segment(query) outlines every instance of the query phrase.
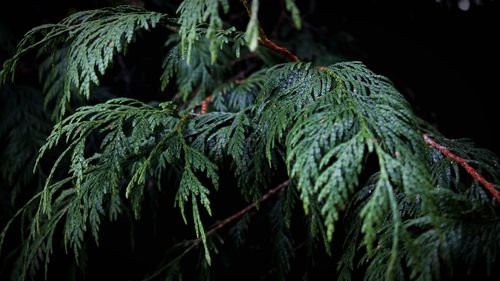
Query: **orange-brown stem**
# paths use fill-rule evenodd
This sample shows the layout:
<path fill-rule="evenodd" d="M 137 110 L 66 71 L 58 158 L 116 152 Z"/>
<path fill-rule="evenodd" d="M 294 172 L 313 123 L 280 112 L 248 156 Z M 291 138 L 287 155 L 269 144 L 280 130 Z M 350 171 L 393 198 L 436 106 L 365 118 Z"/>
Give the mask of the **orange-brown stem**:
<path fill-rule="evenodd" d="M 289 185 L 289 180 L 286 180 L 286 181 L 282 183 L 270 190 L 260 198 L 256 201 L 237 212 L 217 224 L 208 231 L 206 233 L 207 236 L 210 235 L 218 230 L 240 218 L 251 210 L 256 207 L 261 203 L 267 200 L 282 190 Z"/>
<path fill-rule="evenodd" d="M 265 37 L 263 39 L 261 36 L 260 40 L 261 44 L 266 47 L 280 54 L 285 57 L 289 60 L 295 62 L 300 61 L 299 58 L 286 48 L 280 46 L 269 39 Z"/>
<path fill-rule="evenodd" d="M 423 137 L 425 142 L 430 146 L 440 151 L 444 155 L 463 167 L 471 176 L 472 178 L 476 180 L 484 186 L 499 203 L 500 201 L 500 191 L 495 188 L 494 184 L 485 179 L 479 172 L 467 163 L 467 160 L 450 151 L 447 147 L 438 143 L 428 135 L 424 133 Z"/>
<path fill-rule="evenodd" d="M 280 46 L 271 40 L 267 37 L 259 22 L 259 40 L 262 45 L 279 54 L 287 58 L 288 60 L 296 62 L 301 60 L 297 57 L 297 56 L 287 49 L 281 46 Z M 251 9 L 248 4 L 247 0 L 240 0 L 240 1 L 245 8 L 249 16 L 251 16 Z"/>
<path fill-rule="evenodd" d="M 206 234 L 207 237 L 215 233 L 219 230 L 239 219 L 250 211 L 258 206 L 258 205 L 272 197 L 273 195 L 277 194 L 290 184 L 288 179 L 277 186 L 271 189 L 265 194 L 257 200 L 239 211 L 228 217 L 216 224 L 207 231 Z M 192 244 L 184 251 L 187 252 L 198 246 L 201 241 L 201 237 L 196 239 L 192 240 Z"/>
<path fill-rule="evenodd" d="M 213 99 L 213 96 L 210 95 L 201 101 L 201 107 L 200 114 L 206 114 L 208 110 L 208 106 L 209 106 Z"/>

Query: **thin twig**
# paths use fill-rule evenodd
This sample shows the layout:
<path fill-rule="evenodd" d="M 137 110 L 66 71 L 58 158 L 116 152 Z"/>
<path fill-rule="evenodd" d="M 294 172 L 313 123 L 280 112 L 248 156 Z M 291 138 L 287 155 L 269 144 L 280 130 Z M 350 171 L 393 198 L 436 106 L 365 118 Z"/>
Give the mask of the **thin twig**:
<path fill-rule="evenodd" d="M 206 233 L 207 237 L 213 234 L 222 228 L 235 221 L 239 219 L 247 213 L 258 206 L 258 205 L 272 197 L 274 195 L 278 193 L 290 184 L 288 179 L 277 186 L 271 189 L 265 194 L 257 200 L 239 211 L 221 221 L 214 226 L 209 229 Z M 192 243 L 188 249 L 190 250 L 194 248 L 201 242 L 201 237 L 196 239 L 192 240 Z"/>
<path fill-rule="evenodd" d="M 201 107 L 200 114 L 206 114 L 208 110 L 208 106 L 209 106 L 213 99 L 213 98 L 212 94 L 201 101 L 200 105 Z"/>
<path fill-rule="evenodd" d="M 268 38 L 265 33 L 259 22 L 259 40 L 262 45 L 280 54 L 285 57 L 291 61 L 296 61 L 294 62 L 300 61 L 298 57 L 286 48 L 280 46 Z M 241 4 L 242 3 L 246 10 L 249 16 L 251 16 L 251 9 L 248 4 L 248 0 L 240 0 Z"/>
<path fill-rule="evenodd" d="M 261 36 L 259 40 L 262 44 L 264 46 L 282 55 L 287 58 L 291 61 L 297 62 L 300 61 L 299 58 L 286 48 L 280 46 L 269 39 Z"/>
<path fill-rule="evenodd" d="M 481 183 L 492 195 L 500 203 L 500 191 L 495 188 L 494 184 L 485 179 L 482 175 L 480 175 L 478 171 L 468 164 L 466 160 L 450 151 L 447 147 L 438 143 L 428 135 L 424 134 L 423 136 L 424 140 L 428 145 L 437 149 L 444 155 L 463 167 L 471 176 L 474 179 Z"/>
<path fill-rule="evenodd" d="M 258 206 L 258 205 L 272 197 L 274 195 L 278 193 L 282 190 L 289 185 L 289 180 L 286 180 L 274 188 L 269 190 L 269 191 L 257 200 L 249 205 L 218 223 L 214 226 L 209 229 L 206 233 L 206 237 L 210 236 L 222 228 L 235 221 L 239 219 L 247 213 Z M 201 238 L 197 238 L 192 240 L 192 244 L 188 247 L 188 251 L 189 251 L 196 247 L 201 242 Z"/>
<path fill-rule="evenodd" d="M 216 232 L 216 231 L 237 220 L 254 208 L 258 206 L 261 203 L 267 200 L 282 190 L 289 185 L 289 180 L 286 180 L 274 188 L 270 190 L 260 198 L 256 201 L 237 212 L 230 216 L 225 219 L 210 229 L 206 234 L 208 236 Z"/>
<path fill-rule="evenodd" d="M 270 190 L 260 198 L 254 202 L 220 222 L 211 228 L 206 232 L 206 237 L 207 237 L 215 233 L 222 228 L 235 221 L 239 219 L 243 216 L 261 203 L 267 200 L 282 190 L 289 185 L 289 180 L 286 180 L 274 188 Z M 142 280 L 146 281 L 151 280 L 160 274 L 166 269 L 172 265 L 180 261 L 180 259 L 192 250 L 198 247 L 201 242 L 201 238 L 197 238 L 190 241 L 186 241 L 189 246 L 182 251 L 182 253 L 152 274 L 144 279 Z"/>

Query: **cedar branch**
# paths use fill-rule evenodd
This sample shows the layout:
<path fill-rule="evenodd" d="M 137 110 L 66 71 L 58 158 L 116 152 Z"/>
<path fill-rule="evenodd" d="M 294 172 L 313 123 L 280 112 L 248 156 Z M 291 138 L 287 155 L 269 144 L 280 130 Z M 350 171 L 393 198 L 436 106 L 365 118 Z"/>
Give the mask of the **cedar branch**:
<path fill-rule="evenodd" d="M 495 188 L 494 184 L 485 179 L 480 173 L 467 163 L 465 159 L 457 155 L 452 152 L 446 147 L 438 143 L 434 140 L 428 135 L 424 133 L 423 137 L 426 144 L 439 150 L 442 154 L 451 159 L 463 167 L 472 177 L 483 185 L 492 195 L 500 203 L 500 191 Z M 300 59 L 290 51 L 287 49 L 278 45 L 271 40 L 267 38 L 263 29 L 259 26 L 259 39 L 262 44 L 266 47 L 286 57 L 291 61 L 300 61 Z M 247 0 L 241 0 L 241 2 L 245 7 L 249 15 L 251 12 L 247 2 Z M 320 70 L 322 71 L 326 68 L 321 65 Z"/>
<path fill-rule="evenodd" d="M 472 177 L 483 185 L 492 195 L 500 203 L 500 191 L 495 188 L 494 184 L 485 179 L 480 173 L 467 163 L 465 159 L 457 155 L 452 152 L 446 147 L 438 143 L 434 140 L 427 134 L 424 134 L 423 137 L 426 144 L 439 150 L 442 154 L 451 159 L 463 167 Z M 259 26 L 259 39 L 262 44 L 266 47 L 286 57 L 291 61 L 300 61 L 300 59 L 290 51 L 287 49 L 278 45 L 271 40 L 267 38 L 263 29 Z M 240 0 L 244 6 L 250 16 L 251 11 L 248 5 L 247 0 Z M 322 71 L 326 68 L 321 65 L 320 70 Z"/>
<path fill-rule="evenodd" d="M 495 188 L 494 184 L 485 179 L 482 175 L 480 175 L 478 171 L 468 164 L 466 160 L 450 151 L 447 147 L 438 143 L 427 134 L 424 134 L 423 137 L 425 142 L 430 146 L 440 151 L 444 155 L 463 167 L 471 176 L 474 179 L 481 183 L 492 195 L 500 203 L 500 191 Z"/>

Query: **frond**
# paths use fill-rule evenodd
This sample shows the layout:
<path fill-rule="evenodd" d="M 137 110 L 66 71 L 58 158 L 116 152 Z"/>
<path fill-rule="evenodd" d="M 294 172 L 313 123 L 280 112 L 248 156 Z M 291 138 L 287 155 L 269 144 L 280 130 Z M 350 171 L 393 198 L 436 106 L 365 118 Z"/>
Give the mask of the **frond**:
<path fill-rule="evenodd" d="M 365 234 L 365 244 L 370 253 L 377 236 L 377 231 L 386 219 L 384 210 L 391 210 L 392 215 L 393 233 L 391 256 L 386 273 L 390 275 L 395 265 L 401 234 L 404 230 L 402 224 L 395 195 L 398 190 L 404 191 L 411 199 L 418 194 L 424 198 L 431 184 L 429 168 L 425 165 L 426 151 L 418 124 L 414 123 L 413 114 L 402 97 L 385 78 L 372 73 L 359 63 L 341 63 L 322 69 L 335 80 L 336 85 L 334 89 L 312 101 L 295 116 L 295 123 L 287 137 L 287 161 L 290 175 L 298 180 L 298 186 L 304 206 L 307 212 L 311 201 L 316 200 L 320 205 L 329 240 L 331 240 L 335 222 L 350 201 L 351 195 L 356 191 L 359 184 L 358 179 L 368 154 L 374 152 L 378 159 L 380 174 L 374 189 L 361 214 L 364 219 L 362 230 Z"/>
<path fill-rule="evenodd" d="M 484 190 L 477 182 L 467 183 L 464 177 L 460 172 L 460 168 L 458 164 L 446 158 L 437 149 L 431 149 L 430 153 L 433 175 L 439 187 L 460 191 L 468 192 L 471 195 L 476 194 L 472 198 L 481 199 L 487 202 L 491 200 Z M 477 169 L 480 173 L 493 182 L 500 182 L 499 164 L 497 157 L 490 151 L 475 147 L 473 143 L 469 140 L 464 139 L 452 140 L 445 138 L 437 133 L 432 136 L 451 150 L 467 160 L 468 163 Z"/>
<path fill-rule="evenodd" d="M 226 78 L 229 68 L 227 67 L 234 58 L 240 56 L 240 48 L 242 44 L 241 35 L 238 35 L 233 28 L 221 32 L 217 32 L 215 41 L 210 41 L 206 38 L 202 38 L 192 43 L 191 52 L 192 56 L 191 61 L 187 61 L 182 55 L 180 42 L 177 35 L 172 35 L 169 39 L 166 44 L 170 49 L 163 62 L 163 73 L 160 78 L 162 85 L 161 87 L 164 91 L 174 76 L 179 93 L 179 97 L 184 102 L 188 101 L 192 104 L 198 104 L 204 98 L 210 95 Z M 217 45 L 215 50 L 210 49 L 213 42 Z M 213 56 L 214 52 L 217 56 Z"/>
<path fill-rule="evenodd" d="M 257 108 L 254 122 L 258 123 L 259 131 L 258 133 L 265 145 L 265 150 L 266 156 L 271 162 L 271 151 L 274 147 L 277 140 L 282 141 L 286 133 L 290 128 L 297 113 L 308 104 L 331 90 L 334 85 L 334 79 L 330 76 L 316 68 L 311 63 L 290 63 L 278 65 L 269 69 L 266 74 L 270 78 L 265 83 L 256 101 Z"/>
<path fill-rule="evenodd" d="M 108 212 L 110 218 L 115 218 L 120 211 L 120 191 L 128 174 L 127 167 L 131 157 L 140 157 L 136 147 L 146 148 L 151 146 L 150 139 L 158 135 L 160 128 L 169 128 L 174 123 L 171 116 L 174 111 L 172 106 L 166 105 L 161 108 L 157 109 L 139 102 L 127 99 L 116 99 L 103 104 L 92 106 L 82 107 L 74 114 L 63 120 L 54 128 L 45 145 L 41 149 L 39 159 L 44 155 L 46 151 L 58 145 L 63 140 L 67 143 L 67 147 L 55 162 L 48 177 L 45 187 L 41 194 L 38 208 L 30 232 L 31 241 L 41 241 L 36 243 L 49 243 L 58 221 L 64 221 L 64 240 L 66 248 L 71 247 L 77 257 L 85 234 L 89 229 L 96 240 L 98 240 L 98 232 L 102 216 Z M 69 178 L 59 180 L 55 178 L 59 165 L 67 155 L 70 156 Z M 97 135 L 102 133 L 108 133 L 100 142 L 99 151 L 90 157 L 86 155 L 86 148 Z M 34 257 L 24 254 L 25 264 L 29 265 L 35 262 Z M 52 228 L 47 229 L 47 235 L 39 231 L 41 225 Z M 149 125 L 149 128 L 129 126 L 139 123 Z M 47 244 L 47 255 L 51 253 L 52 244 Z M 28 245 L 29 248 L 37 247 Z"/>
<path fill-rule="evenodd" d="M 257 96 L 263 87 L 266 80 L 266 70 L 264 69 L 251 74 L 251 75 L 242 81 L 239 81 L 224 83 L 217 88 L 214 92 L 212 106 L 215 111 L 226 112 L 238 112 L 251 107 L 254 103 Z"/>
<path fill-rule="evenodd" d="M 393 280 L 406 280 L 408 276 L 413 280 L 443 280 L 473 276 L 484 278 L 491 277 L 491 273 L 494 268 L 499 246 L 498 228 L 499 224 L 497 216 L 491 206 L 484 205 L 480 200 L 472 200 L 461 194 L 456 194 L 446 189 L 438 189 L 433 193 L 440 201 L 437 207 L 439 211 L 437 216 L 432 217 L 424 213 L 421 204 L 414 204 L 409 201 L 405 202 L 404 197 L 400 195 L 400 213 L 405 227 L 411 230 L 411 238 L 413 242 L 413 247 L 399 247 L 395 273 L 400 276 L 394 276 Z M 368 265 L 365 280 L 378 280 L 384 277 L 386 269 L 385 265 L 391 258 L 391 252 L 388 246 L 394 241 L 389 220 L 382 225 L 378 247 L 370 254 L 364 253 L 359 265 L 353 265 L 354 257 L 344 256 L 345 261 L 351 260 L 350 264 L 344 263 L 343 271 L 347 272 L 357 270 L 364 262 Z M 360 242 L 349 239 L 349 246 L 352 252 Z M 411 213 L 404 212 L 407 206 L 415 211 Z M 407 270 L 411 272 L 407 277 L 401 274 Z M 439 226 L 435 226 L 434 220 L 441 222 Z M 354 230 L 361 226 L 353 226 Z M 385 216 L 391 216 L 388 212 Z M 467 265 L 464 269 L 463 265 Z"/>
<path fill-rule="evenodd" d="M 190 64 L 191 51 L 194 43 L 199 37 L 197 29 L 200 24 L 207 23 L 207 29 L 206 36 L 211 42 L 215 37 L 216 32 L 223 27 L 222 19 L 220 17 L 219 10 L 222 8 L 225 14 L 229 9 L 229 2 L 226 0 L 184 0 L 177 10 L 177 14 L 179 14 L 179 18 L 180 28 L 179 32 L 181 35 L 181 53 L 187 55 L 187 63 Z"/>
<path fill-rule="evenodd" d="M 237 174 L 242 172 L 246 168 L 248 160 L 248 156 L 245 149 L 247 136 L 245 132 L 250 129 L 250 121 L 244 111 L 237 113 L 224 113 L 214 112 L 198 116 L 192 120 L 192 128 L 188 134 L 194 138 L 192 146 L 218 160 L 222 160 L 224 156 L 231 156 L 236 166 Z"/>
<path fill-rule="evenodd" d="M 302 25 L 302 21 L 300 16 L 300 12 L 296 4 L 295 5 L 295 0 L 286 0 L 285 3 L 286 10 L 290 12 L 295 28 L 300 29 L 301 29 Z"/>
<path fill-rule="evenodd" d="M 212 64 L 210 54 L 208 47 L 209 41 L 204 39 L 200 39 L 193 44 L 192 49 L 193 57 L 190 63 L 183 59 L 178 45 L 171 48 L 165 58 L 163 66 L 164 72 L 161 77 L 162 83 L 162 90 L 165 89 L 172 77 L 176 76 L 176 84 L 178 87 L 180 98 L 185 102 L 194 97 L 193 103 L 199 103 L 204 97 L 208 96 L 222 79 L 224 74 L 222 64 L 218 62 Z"/>
<path fill-rule="evenodd" d="M 40 48 L 49 54 L 61 46 L 68 45 L 67 54 L 63 60 L 56 52 L 55 59 L 61 58 L 63 65 L 54 69 L 45 85 L 49 98 L 62 88 L 64 94 L 58 99 L 58 106 L 60 110 L 60 115 L 64 115 L 66 104 L 70 101 L 72 89 L 87 99 L 90 94 L 91 85 L 99 85 L 99 75 L 103 75 L 112 62 L 116 53 L 124 52 L 127 46 L 133 39 L 136 32 L 141 29 L 147 30 L 156 26 L 165 15 L 132 7 L 124 6 L 114 8 L 108 8 L 75 13 L 57 24 L 49 24 L 35 28 L 28 32 L 18 46 L 16 54 L 4 63 L 4 67 L 0 75 L 0 82 L 4 83 L 10 74 L 13 78 L 17 62 L 31 49 Z M 62 72 L 60 67 L 64 67 L 64 80 L 62 84 L 56 80 Z"/>
<path fill-rule="evenodd" d="M 204 228 L 201 219 L 198 205 L 201 204 L 210 214 L 209 191 L 198 174 L 204 174 L 214 187 L 218 186 L 217 166 L 204 155 L 186 142 L 183 127 L 187 117 L 179 118 L 175 106 L 169 102 L 153 107 L 131 99 L 122 98 L 111 100 L 102 104 L 81 107 L 73 114 L 56 125 L 47 142 L 41 149 L 39 159 L 48 151 L 64 141 L 67 147 L 55 162 L 49 175 L 44 189 L 40 195 L 40 202 L 30 233 L 32 241 L 42 241 L 37 243 L 51 243 L 48 239 L 53 235 L 54 229 L 47 229 L 47 235 L 39 231 L 40 225 L 55 227 L 60 221 L 64 221 L 64 240 L 67 248 L 72 248 L 77 257 L 86 233 L 89 229 L 97 243 L 100 224 L 103 216 L 107 214 L 114 219 L 121 210 L 120 193 L 131 201 L 134 214 L 139 217 L 144 187 L 153 179 L 160 179 L 168 166 L 179 165 L 184 168 L 180 171 L 180 183 L 175 200 L 185 221 L 185 204 L 191 200 L 193 221 L 196 233 L 205 246 L 205 258 L 210 261 Z M 57 180 L 56 176 L 59 165 L 68 156 L 70 160 L 69 179 Z M 86 147 L 98 144 L 97 152 L 89 157 L 86 153 Z M 24 264 L 30 265 L 35 262 L 34 256 L 26 255 Z M 35 251 L 37 246 L 28 244 L 28 251 Z M 49 255 L 52 244 L 47 244 L 47 255 Z"/>
<path fill-rule="evenodd" d="M 53 108 L 52 113 L 52 119 L 57 120 L 62 112 L 64 112 L 66 107 L 70 101 L 65 95 L 64 87 L 65 81 L 65 76 L 68 65 L 68 48 L 62 48 L 57 50 L 41 63 L 39 69 L 39 79 L 43 84 L 42 89 L 44 96 L 43 104 L 45 108 Z M 81 95 L 73 95 L 68 98 L 81 98 Z"/>
<path fill-rule="evenodd" d="M 429 149 L 429 160 L 432 171 L 432 183 L 435 188 L 431 190 L 428 196 L 434 198 L 431 212 L 418 196 L 416 201 L 409 200 L 404 193 L 396 193 L 401 221 L 407 231 L 402 233 L 405 239 L 411 239 L 412 243 L 399 246 L 396 261 L 395 280 L 405 280 L 409 277 L 413 280 L 443 280 L 473 276 L 480 278 L 490 278 L 495 265 L 499 246 L 497 234 L 498 220 L 494 204 L 478 183 L 469 181 L 455 162 L 443 158 L 437 150 Z M 350 203 L 345 219 L 349 230 L 344 247 L 344 254 L 339 265 L 341 275 L 340 280 L 348 280 L 352 273 L 367 265 L 365 280 L 376 280 L 383 278 L 387 269 L 385 265 L 392 258 L 389 246 L 393 241 L 392 221 L 388 219 L 392 216 L 389 209 L 382 211 L 380 216 L 388 218 L 380 225 L 377 245 L 370 254 L 360 250 L 361 240 L 359 233 L 362 227 L 362 222 L 356 219 L 362 211 L 364 203 L 371 198 L 375 186 L 369 185 L 355 194 Z M 443 144 L 467 158 L 473 156 L 480 160 L 470 162 L 489 178 L 497 178 L 499 174 L 496 161 L 490 152 L 474 148 L 471 143 L 458 140 L 450 140 L 434 135 Z M 405 271 L 411 272 L 406 276 L 400 276 Z M 357 265 L 357 254 L 362 256 Z M 372 182 L 376 182 L 377 177 L 373 177 Z"/>
<path fill-rule="evenodd" d="M 185 166 L 182 175 L 179 188 L 176 195 L 176 203 L 179 207 L 185 223 L 187 224 L 184 208 L 184 203 L 191 201 L 192 209 L 193 222 L 197 238 L 201 238 L 204 248 L 206 262 L 210 263 L 211 260 L 207 243 L 207 239 L 202 221 L 201 222 L 200 212 L 198 206 L 199 202 L 206 209 L 209 215 L 211 215 L 210 202 L 208 198 L 209 191 L 199 180 L 194 173 L 197 170 L 205 173 L 210 179 L 216 189 L 218 186 L 217 166 L 210 162 L 204 155 L 190 147 L 186 145 L 184 146 L 185 160 Z"/>

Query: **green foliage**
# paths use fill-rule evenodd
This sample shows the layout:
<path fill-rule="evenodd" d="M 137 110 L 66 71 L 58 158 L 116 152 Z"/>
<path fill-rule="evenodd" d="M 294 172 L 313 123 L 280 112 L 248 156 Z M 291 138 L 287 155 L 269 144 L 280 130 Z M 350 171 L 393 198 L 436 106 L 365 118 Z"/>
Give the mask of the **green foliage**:
<path fill-rule="evenodd" d="M 225 67 L 231 60 L 240 55 L 240 48 L 243 43 L 242 36 L 235 32 L 233 28 L 219 33 L 218 32 L 215 40 L 216 48 L 214 52 L 211 48 L 210 43 L 207 39 L 201 39 L 193 43 L 191 49 L 192 57 L 190 63 L 183 59 L 180 51 L 180 47 L 177 36 L 172 36 L 166 44 L 170 49 L 163 63 L 163 73 L 160 78 L 162 83 L 161 87 L 164 91 L 172 78 L 175 76 L 180 98 L 184 101 L 189 101 L 193 104 L 199 103 L 204 97 L 209 96 L 224 79 L 227 71 L 227 67 Z M 234 36 L 234 38 L 229 39 L 230 36 Z M 232 45 L 230 49 L 229 43 Z"/>
<path fill-rule="evenodd" d="M 229 0 L 185 0 L 180 4 L 178 9 L 180 29 L 179 32 L 181 39 L 180 49 L 183 56 L 187 57 L 187 64 L 191 64 L 191 55 L 195 42 L 200 39 L 199 27 L 206 27 L 205 37 L 209 42 L 213 61 L 217 55 L 216 51 L 220 46 L 217 33 L 224 29 L 223 21 L 220 14 L 221 9 L 225 15 L 229 10 Z M 245 39 L 251 52 L 257 49 L 260 32 L 260 25 L 258 20 L 259 0 L 252 0 L 251 5 L 248 4 L 249 0 L 239 0 L 249 14 L 250 18 L 246 28 Z M 301 23 L 300 12 L 293 0 L 286 0 L 286 10 L 291 13 L 294 25 L 297 29 L 301 29 Z"/>
<path fill-rule="evenodd" d="M 57 24 L 44 25 L 28 32 L 13 57 L 5 62 L 0 78 L 3 83 L 14 73 L 18 61 L 30 50 L 38 50 L 42 61 L 39 67 L 43 98 L 37 90 L 4 84 L 4 92 L 18 94 L 2 111 L 0 134 L 6 138 L 2 156 L 2 176 L 10 184 L 23 187 L 34 179 L 23 170 L 34 170 L 40 184 L 37 193 L 15 212 L 0 236 L 0 246 L 19 218 L 22 235 L 13 276 L 20 280 L 36 275 L 42 263 L 47 273 L 52 251 L 72 251 L 77 263 L 84 263 L 86 243 L 99 243 L 103 225 L 125 217 L 133 229 L 142 220 L 149 207 L 168 211 L 178 207 L 181 216 L 169 216 L 165 224 L 171 226 L 164 258 L 148 278 L 164 277 L 173 280 L 192 273 L 193 259 L 198 261 L 198 276 L 212 276 L 212 268 L 229 261 L 217 255 L 230 246 L 224 243 L 223 226 L 236 223 L 231 232 L 236 248 L 244 250 L 256 232 L 264 232 L 271 264 L 261 278 L 269 274 L 283 280 L 293 274 L 294 258 L 302 246 L 308 249 L 309 261 L 322 254 L 333 255 L 332 244 L 343 240 L 337 278 L 347 281 L 360 274 L 367 280 L 436 280 L 456 277 L 454 270 L 465 263 L 471 275 L 481 272 L 488 278 L 497 262 L 500 248 L 498 206 L 479 184 L 469 178 L 459 166 L 425 144 L 422 134 L 429 133 L 442 144 L 463 157 L 481 173 L 494 182 L 500 182 L 497 160 L 491 153 L 473 147 L 470 142 L 447 140 L 414 115 L 409 105 L 388 79 L 372 72 L 359 62 L 344 62 L 321 67 L 309 62 L 282 63 L 256 48 L 263 34 L 258 21 L 259 1 L 241 1 L 251 16 L 245 33 L 224 26 L 220 12 L 229 13 L 228 0 L 184 0 L 178 8 L 179 19 L 173 20 L 160 13 L 129 7 L 107 8 L 73 14 Z M 161 39 L 167 41 L 158 91 L 173 92 L 171 100 L 149 102 L 123 97 L 80 106 L 65 117 L 71 99 L 89 98 L 118 53 L 123 52 L 139 30 L 148 30 L 160 24 L 179 33 Z M 228 211 L 214 203 L 231 205 L 255 200 L 259 201 L 222 220 L 215 221 Z M 302 27 L 298 9 L 293 0 L 286 0 L 285 5 L 296 28 Z M 191 240 L 175 226 L 176 217 L 193 226 L 195 239 Z M 50 122 L 43 106 L 55 109 L 53 130 L 45 140 Z M 242 199 L 231 203 L 217 195 L 235 193 Z M 282 192 L 269 189 L 286 179 L 290 185 Z M 203 246 L 197 260 L 190 254 Z M 268 231 L 252 230 L 254 222 Z M 47 162 L 50 168 L 47 175 L 43 167 Z M 34 152 L 41 147 L 35 163 Z M 62 234 L 63 248 L 57 241 Z"/>
<path fill-rule="evenodd" d="M 194 43 L 199 37 L 198 26 L 204 23 L 208 23 L 206 37 L 212 45 L 215 40 L 217 31 L 223 28 L 223 23 L 220 17 L 219 10 L 221 6 L 225 14 L 229 9 L 229 2 L 226 0 L 186 0 L 181 3 L 177 11 L 178 14 L 180 14 L 179 18 L 180 28 L 179 33 L 181 36 L 181 48 L 182 54 L 187 54 L 187 63 L 190 64 L 191 51 Z"/>
<path fill-rule="evenodd" d="M 17 194 L 22 191 L 23 187 L 27 186 L 31 183 L 35 183 L 38 189 L 43 184 L 44 175 L 41 169 L 37 168 L 37 174 L 32 173 L 34 166 L 38 149 L 43 145 L 52 125 L 49 121 L 46 113 L 43 109 L 41 95 L 39 91 L 33 88 L 25 86 L 15 86 L 11 85 L 0 88 L 0 96 L 5 102 L 1 104 L 0 113 L 0 117 L 2 121 L 0 124 L 0 135 L 5 144 L 0 151 L 1 163 L 1 176 L 11 187 L 11 203 L 15 203 Z"/>
<path fill-rule="evenodd" d="M 257 95 L 262 88 L 265 81 L 266 71 L 265 69 L 253 73 L 243 81 L 238 81 L 221 84 L 214 92 L 212 106 L 215 111 L 230 112 L 238 112 L 251 106 L 254 102 Z"/>
<path fill-rule="evenodd" d="M 261 134 L 266 137 L 266 149 L 268 157 L 277 140 L 286 139 L 287 161 L 290 176 L 297 179 L 297 184 L 305 210 L 309 210 L 311 201 L 315 201 L 319 204 L 326 228 L 327 239 L 331 241 L 335 223 L 339 216 L 339 212 L 345 208 L 359 183 L 358 178 L 368 154 L 374 152 L 378 160 L 380 174 L 371 198 L 365 205 L 361 215 L 364 219 L 362 230 L 365 234 L 365 243 L 370 253 L 378 231 L 385 219 L 384 215 L 387 208 L 392 210 L 394 244 L 391 253 L 392 257 L 388 269 L 388 275 L 392 271 L 397 254 L 398 240 L 403 230 L 394 192 L 398 190 L 405 191 L 412 199 L 418 194 L 423 197 L 431 187 L 430 174 L 426 162 L 426 147 L 420 135 L 421 130 L 408 106 L 402 97 L 385 78 L 374 74 L 358 63 L 347 63 L 337 64 L 327 68 L 317 69 L 308 64 L 297 63 L 269 70 L 277 72 L 269 76 L 277 78 L 266 86 L 271 94 L 264 93 L 262 97 L 264 105 L 259 122 L 266 132 Z M 282 77 L 289 77 L 285 81 Z"/>
<path fill-rule="evenodd" d="M 409 277 L 402 275 L 405 263 L 414 258 L 410 275 L 413 280 L 444 280 L 452 278 L 459 278 L 456 273 L 461 265 L 466 265 L 465 274 L 472 276 L 489 276 L 496 265 L 496 254 L 500 246 L 498 236 L 498 216 L 493 206 L 485 202 L 490 200 L 482 188 L 475 182 L 467 184 L 462 174 L 452 172 L 456 164 L 445 159 L 436 151 L 431 151 L 429 163 L 433 171 L 432 182 L 439 187 L 432 190 L 430 194 L 433 198 L 435 211 L 430 215 L 425 209 L 422 200 L 410 201 L 403 192 L 396 195 L 403 224 L 411 233 L 404 239 L 412 239 L 413 247 L 398 247 L 400 252 L 397 259 L 395 280 L 405 280 Z M 342 274 L 339 280 L 350 280 L 350 276 L 359 268 L 368 265 L 365 280 L 377 280 L 385 276 L 385 264 L 390 258 L 390 252 L 385 245 L 393 241 L 391 230 L 388 226 L 381 227 L 379 243 L 372 253 L 362 253 L 361 263 L 356 264 L 355 255 L 359 252 L 360 238 L 357 234 L 363 225 L 356 219 L 362 211 L 362 207 L 373 191 L 374 184 L 365 187 L 355 195 L 348 208 L 345 220 L 348 226 L 350 239 L 344 241 L 344 254 L 339 264 Z M 470 142 L 451 141 L 441 137 L 439 141 L 446 144 L 465 155 L 472 153 L 480 158 L 491 153 L 473 147 Z M 497 164 L 491 159 L 475 163 L 480 171 L 493 178 L 497 178 L 499 174 L 494 168 Z M 387 211 L 385 216 L 391 216 Z M 441 222 L 437 227 L 436 221 Z"/>
<path fill-rule="evenodd" d="M 248 43 L 248 46 L 251 51 L 255 51 L 258 45 L 259 30 L 258 15 L 259 1 L 257 0 L 252 0 L 250 20 L 245 33 L 245 38 Z"/>
<path fill-rule="evenodd" d="M 284 211 L 286 200 L 285 196 L 281 196 L 273 207 L 270 212 L 270 217 L 272 241 L 272 260 L 275 265 L 277 278 L 281 280 L 286 280 L 286 274 L 290 272 L 291 268 L 290 261 L 294 255 L 293 242 L 286 221 L 286 217 Z"/>
<path fill-rule="evenodd" d="M 302 21 L 300 16 L 300 12 L 294 1 L 295 0 L 286 0 L 285 2 L 286 6 L 286 10 L 290 12 L 291 14 L 294 25 L 297 29 L 301 29 L 302 25 Z"/>
<path fill-rule="evenodd" d="M 84 97 L 89 98 L 91 85 L 99 83 L 98 75 L 103 75 L 112 62 L 116 53 L 124 52 L 128 44 L 132 41 L 137 30 L 154 28 L 162 19 L 164 15 L 127 6 L 79 12 L 68 17 L 57 24 L 49 24 L 37 27 L 29 31 L 18 45 L 16 54 L 10 59 L 6 61 L 0 75 L 0 82 L 5 82 L 11 74 L 14 79 L 14 71 L 19 60 L 30 50 L 38 48 L 49 55 L 49 59 L 41 69 L 47 69 L 52 65 L 56 65 L 45 79 L 44 88 L 47 93 L 46 100 L 50 100 L 58 93 L 56 109 L 63 115 L 70 100 L 72 89 Z M 55 51 L 61 46 L 67 46 L 68 50 Z"/>
<path fill-rule="evenodd" d="M 57 50 L 40 64 L 39 71 L 39 80 L 44 82 L 42 90 L 44 94 L 44 98 L 43 103 L 45 108 L 53 108 L 51 117 L 56 121 L 62 112 L 63 113 L 71 98 L 79 98 L 81 95 L 65 96 L 65 92 L 64 87 L 65 83 L 64 79 L 68 61 L 68 48 L 63 48 Z"/>

